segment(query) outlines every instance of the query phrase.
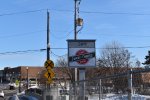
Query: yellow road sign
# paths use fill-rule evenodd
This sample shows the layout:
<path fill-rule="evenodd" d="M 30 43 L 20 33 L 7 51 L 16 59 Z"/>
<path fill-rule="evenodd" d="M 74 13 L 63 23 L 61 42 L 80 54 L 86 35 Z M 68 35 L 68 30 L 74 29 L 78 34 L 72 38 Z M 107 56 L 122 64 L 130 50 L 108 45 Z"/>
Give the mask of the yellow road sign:
<path fill-rule="evenodd" d="M 45 60 L 44 67 L 47 69 L 52 69 L 54 66 L 54 64 L 52 60 L 47 60 L 46 62 Z"/>
<path fill-rule="evenodd" d="M 47 73 L 46 71 L 44 75 L 48 80 L 53 78 L 55 76 L 55 72 L 54 74 L 53 70 L 47 70 Z"/>

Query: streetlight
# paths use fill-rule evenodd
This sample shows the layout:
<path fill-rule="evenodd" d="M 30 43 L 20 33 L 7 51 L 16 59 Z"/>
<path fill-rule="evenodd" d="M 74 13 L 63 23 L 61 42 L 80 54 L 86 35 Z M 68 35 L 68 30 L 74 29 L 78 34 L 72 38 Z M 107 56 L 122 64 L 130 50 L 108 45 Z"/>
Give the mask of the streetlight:
<path fill-rule="evenodd" d="M 29 85 L 28 82 L 29 84 L 28 80 L 29 82 L 28 77 L 28 67 L 26 67 L 27 73 L 27 90 L 29 87 Z"/>
<path fill-rule="evenodd" d="M 14 84 L 14 77 L 15 79 L 14 75 L 14 71 L 12 77 L 12 81 Z"/>
<path fill-rule="evenodd" d="M 21 73 L 19 73 L 19 81 L 20 79 L 19 84 L 19 94 L 21 91 Z"/>
<path fill-rule="evenodd" d="M 39 71 L 36 76 L 36 86 L 38 86 L 38 81 Z"/>

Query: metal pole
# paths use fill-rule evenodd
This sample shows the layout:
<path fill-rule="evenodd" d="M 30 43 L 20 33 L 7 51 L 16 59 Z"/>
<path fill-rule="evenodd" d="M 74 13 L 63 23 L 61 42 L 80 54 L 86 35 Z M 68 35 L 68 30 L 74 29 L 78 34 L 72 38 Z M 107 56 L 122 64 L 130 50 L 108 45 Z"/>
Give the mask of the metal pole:
<path fill-rule="evenodd" d="M 99 81 L 99 100 L 101 100 L 102 95 L 101 86 L 101 78 Z"/>
<path fill-rule="evenodd" d="M 27 73 L 27 90 L 29 87 L 29 82 L 28 71 L 28 67 L 26 67 Z"/>
<path fill-rule="evenodd" d="M 128 72 L 128 100 L 132 100 L 132 70 L 131 68 Z"/>
<path fill-rule="evenodd" d="M 21 91 L 21 72 L 19 75 L 20 80 L 19 85 L 19 94 Z"/>
<path fill-rule="evenodd" d="M 79 83 L 81 88 L 80 89 L 80 100 L 85 100 L 85 82 L 83 81 Z M 79 80 L 85 80 L 85 68 L 80 69 L 82 68 L 80 68 L 79 73 Z"/>

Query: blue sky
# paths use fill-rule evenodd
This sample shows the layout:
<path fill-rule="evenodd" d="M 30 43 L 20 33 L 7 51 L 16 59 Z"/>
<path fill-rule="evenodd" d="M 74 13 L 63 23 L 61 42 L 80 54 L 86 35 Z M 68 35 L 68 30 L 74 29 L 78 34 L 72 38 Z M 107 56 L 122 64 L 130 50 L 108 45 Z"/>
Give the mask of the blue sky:
<path fill-rule="evenodd" d="M 51 35 L 50 40 L 52 48 L 67 48 L 67 44 L 66 40 L 74 38 L 73 28 L 74 28 L 73 24 L 74 14 L 72 11 L 74 11 L 74 0 L 13 0 L 3 0 L 0 4 L 0 53 L 17 51 L 32 50 L 36 50 L 46 48 L 46 9 L 49 9 L 50 13 L 50 33 Z M 150 46 L 150 34 L 149 36 L 150 28 L 150 5 L 149 7 L 150 1 L 148 0 L 81 0 L 80 8 L 80 12 L 79 16 L 84 19 L 84 26 L 82 30 L 78 35 L 78 39 L 96 39 L 96 48 L 101 48 L 107 43 L 113 41 L 117 41 L 126 47 L 139 47 Z M 27 65 L 32 66 L 43 66 L 44 62 L 46 59 L 46 52 L 31 52 L 33 53 L 20 54 L 4 55 L 0 55 L 0 64 L 1 68 L 9 66 L 12 67 Z M 128 48 L 129 51 L 138 59 L 142 62 L 144 62 L 144 58 L 150 48 Z M 55 61 L 58 57 L 67 53 L 67 49 L 52 49 L 53 54 L 51 54 L 51 59 Z M 21 12 L 32 11 L 36 10 L 41 10 L 36 12 L 24 13 L 19 13 Z M 100 50 L 97 50 L 97 57 L 99 54 Z M 5 15 L 9 13 L 11 15 Z M 84 13 L 89 12 L 91 13 Z"/>

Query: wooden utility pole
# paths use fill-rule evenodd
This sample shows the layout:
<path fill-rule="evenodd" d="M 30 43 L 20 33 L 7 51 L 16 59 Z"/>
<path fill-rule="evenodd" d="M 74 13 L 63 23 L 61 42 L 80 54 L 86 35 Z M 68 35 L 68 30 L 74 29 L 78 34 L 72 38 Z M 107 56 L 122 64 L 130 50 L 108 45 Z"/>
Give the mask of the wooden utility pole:
<path fill-rule="evenodd" d="M 77 40 L 77 25 L 76 21 L 77 11 L 77 0 L 73 0 L 75 1 L 74 10 L 74 40 Z M 75 74 L 74 72 L 75 78 L 74 76 L 75 79 L 74 90 L 75 96 L 76 94 L 76 87 L 77 75 L 77 71 L 78 73 L 77 68 L 75 68 Z M 76 100 L 77 100 L 76 96 L 75 99 Z"/>
<path fill-rule="evenodd" d="M 77 37 L 77 25 L 76 21 L 77 17 L 76 19 L 77 15 L 77 0 L 75 0 L 75 3 L 74 8 L 75 6 L 74 11 L 74 38 L 76 41 Z"/>
<path fill-rule="evenodd" d="M 50 33 L 49 26 L 49 12 L 47 10 L 47 60 L 50 60 L 50 46 L 49 37 Z"/>

